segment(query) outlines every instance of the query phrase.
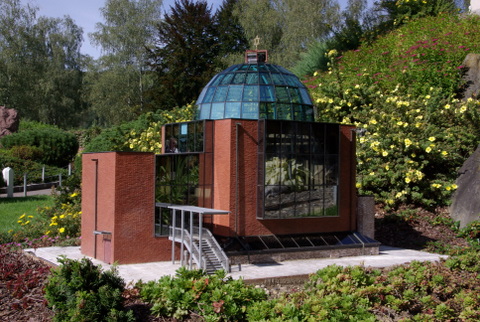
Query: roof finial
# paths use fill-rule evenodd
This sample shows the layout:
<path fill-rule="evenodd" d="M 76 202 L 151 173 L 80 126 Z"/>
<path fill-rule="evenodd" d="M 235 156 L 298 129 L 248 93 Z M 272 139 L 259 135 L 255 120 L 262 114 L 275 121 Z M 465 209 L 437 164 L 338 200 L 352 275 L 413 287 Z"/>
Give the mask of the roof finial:
<path fill-rule="evenodd" d="M 260 41 L 260 37 L 258 35 L 254 38 L 254 42 L 255 50 L 258 50 L 258 46 Z"/>

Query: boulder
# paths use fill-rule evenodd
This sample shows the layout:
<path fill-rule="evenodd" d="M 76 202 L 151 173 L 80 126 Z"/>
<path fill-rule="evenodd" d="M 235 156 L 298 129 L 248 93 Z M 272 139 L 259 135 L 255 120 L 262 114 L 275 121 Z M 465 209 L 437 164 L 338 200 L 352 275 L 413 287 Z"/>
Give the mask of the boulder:
<path fill-rule="evenodd" d="M 0 138 L 6 135 L 16 132 L 18 129 L 19 123 L 19 119 L 17 111 L 15 109 L 11 109 L 7 108 L 4 106 L 0 106 Z"/>
<path fill-rule="evenodd" d="M 450 208 L 450 216 L 455 220 L 460 222 L 460 228 L 463 228 L 473 221 L 480 219 L 480 144 L 476 150 L 465 162 L 459 170 L 459 176 L 456 181 L 457 189 L 452 198 L 452 204 Z"/>

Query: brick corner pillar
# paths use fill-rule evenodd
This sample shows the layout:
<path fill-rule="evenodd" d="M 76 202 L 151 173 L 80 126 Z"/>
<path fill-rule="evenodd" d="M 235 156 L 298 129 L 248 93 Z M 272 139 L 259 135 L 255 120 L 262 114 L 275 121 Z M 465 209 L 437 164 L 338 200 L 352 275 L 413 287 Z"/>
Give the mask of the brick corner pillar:
<path fill-rule="evenodd" d="M 363 235 L 370 238 L 374 239 L 375 231 L 375 223 L 374 225 L 375 217 L 375 202 L 373 196 L 358 196 L 357 221 L 357 231 Z"/>
<path fill-rule="evenodd" d="M 155 157 L 153 153 L 124 152 L 104 152 L 100 153 L 86 153 L 82 155 L 82 209 L 81 232 L 82 236 L 81 247 L 82 254 L 110 263 L 117 261 L 121 263 L 127 263 L 147 261 L 149 249 L 145 246 L 154 238 L 155 176 Z"/>

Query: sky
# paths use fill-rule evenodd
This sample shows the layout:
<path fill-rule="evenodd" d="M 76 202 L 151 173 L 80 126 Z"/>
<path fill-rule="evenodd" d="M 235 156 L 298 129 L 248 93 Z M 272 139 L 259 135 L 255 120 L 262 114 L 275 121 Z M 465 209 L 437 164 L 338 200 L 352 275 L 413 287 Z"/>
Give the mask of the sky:
<path fill-rule="evenodd" d="M 84 35 L 83 33 L 84 40 L 82 44 L 81 51 L 83 54 L 87 54 L 95 58 L 99 57 L 101 53 L 99 49 L 91 45 L 87 34 L 95 31 L 95 24 L 98 22 L 103 22 L 99 9 L 104 6 L 105 0 L 21 0 L 22 4 L 26 4 L 29 3 L 39 8 L 37 15 L 40 16 L 45 16 L 53 18 L 62 18 L 67 15 L 71 17 L 77 25 L 83 28 Z M 212 5 L 214 12 L 222 2 L 222 0 L 207 0 L 208 3 Z M 163 8 L 166 12 L 174 3 L 174 0 L 163 0 Z"/>

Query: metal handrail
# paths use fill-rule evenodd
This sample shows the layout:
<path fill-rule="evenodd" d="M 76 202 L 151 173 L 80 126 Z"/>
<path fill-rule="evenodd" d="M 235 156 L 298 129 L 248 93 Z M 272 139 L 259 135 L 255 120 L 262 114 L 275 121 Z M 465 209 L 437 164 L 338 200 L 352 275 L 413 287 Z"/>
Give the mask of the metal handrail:
<path fill-rule="evenodd" d="M 230 264 L 228 256 L 225 253 L 211 232 L 211 231 L 205 228 L 202 228 L 202 235 L 209 245 L 210 249 L 212 250 L 226 272 L 230 272 Z M 199 234 L 199 228 L 195 227 L 194 228 L 194 233 Z"/>
<path fill-rule="evenodd" d="M 177 237 L 175 239 L 176 242 L 180 242 L 184 244 L 191 255 L 194 261 L 199 268 L 203 269 L 207 269 L 206 259 L 203 252 L 201 259 L 200 254 L 199 246 L 195 243 L 191 243 L 193 247 L 192 251 L 190 248 L 190 242 L 191 238 L 195 238 L 199 239 L 199 228 L 195 227 L 194 226 L 193 237 L 187 229 L 183 229 L 183 240 Z M 214 254 L 216 258 L 220 261 L 221 265 L 226 272 L 230 272 L 230 268 L 229 259 L 216 240 L 210 230 L 202 228 L 202 240 L 206 241 L 210 249 Z M 173 236 L 173 228 L 177 232 L 174 236 L 180 236 L 182 231 L 181 228 L 169 226 L 169 239 L 172 240 Z"/>
<path fill-rule="evenodd" d="M 204 258 L 200 258 L 200 252 L 198 246 L 194 243 L 190 243 L 190 240 L 191 236 L 187 229 L 183 229 L 184 234 L 183 239 L 183 240 L 175 238 L 176 243 L 177 242 L 183 242 L 183 243 L 187 249 L 187 250 L 195 263 L 200 269 L 206 269 L 206 262 Z M 182 230 L 181 228 L 169 226 L 169 239 L 172 240 L 173 236 L 173 230 L 177 231 L 178 233 L 177 237 L 181 234 Z M 194 249 L 190 249 L 190 245 L 192 245 Z"/>

